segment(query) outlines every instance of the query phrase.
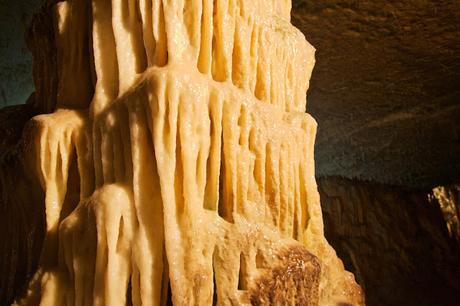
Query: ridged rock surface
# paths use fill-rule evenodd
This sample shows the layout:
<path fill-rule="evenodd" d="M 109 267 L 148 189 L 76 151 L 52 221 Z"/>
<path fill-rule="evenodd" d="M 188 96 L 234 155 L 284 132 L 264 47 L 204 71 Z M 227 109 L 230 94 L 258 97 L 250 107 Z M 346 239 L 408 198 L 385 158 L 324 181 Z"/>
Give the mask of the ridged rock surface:
<path fill-rule="evenodd" d="M 441 186 L 434 188 L 433 193 L 432 200 L 439 203 L 445 219 L 448 229 L 450 236 L 460 244 L 460 185 L 451 185 L 445 187 Z"/>
<path fill-rule="evenodd" d="M 369 305 L 412 305 L 416 306 L 446 305 L 457 306 L 460 299 L 460 248 L 456 240 L 450 236 L 439 203 L 430 191 L 416 190 L 367 182 L 337 178 L 323 178 L 318 181 L 321 196 L 326 236 L 344 261 L 346 267 L 353 272 L 366 293 L 366 300 Z M 454 187 L 440 189 L 455 191 Z"/>
<path fill-rule="evenodd" d="M 8 210 L 7 232 L 21 232 L 5 239 L 4 265 L 13 269 L 28 261 L 31 267 L 21 274 L 8 273 L 0 293 L 11 301 L 19 282 L 31 277 L 38 258 L 38 269 L 21 297 L 16 296 L 18 305 L 166 305 L 276 305 L 281 303 L 309 305 L 364 304 L 362 291 L 324 237 L 321 209 L 315 180 L 313 153 L 317 122 L 305 112 L 305 95 L 314 63 L 314 49 L 290 22 L 291 1 L 163 0 L 69 0 L 49 2 L 35 19 L 30 30 L 29 43 L 34 53 L 36 91 L 28 106 L 40 113 L 25 123 L 20 141 L 6 145 L 17 164 L 1 158 L 3 207 Z M 46 222 L 35 230 L 31 232 L 28 217 L 44 215 Z M 44 238 L 41 254 L 33 253 L 37 245 L 22 247 L 29 232 L 38 246 Z M 15 207 L 28 211 L 22 224 L 16 225 Z M 27 178 L 31 193 L 20 190 L 25 199 L 15 194 Z M 21 246 L 26 254 L 18 260 L 16 255 Z"/>
<path fill-rule="evenodd" d="M 293 22 L 317 49 L 317 62 L 311 81 L 312 86 L 308 94 L 309 111 L 319 123 L 316 153 L 318 176 L 341 176 L 398 185 L 426 188 L 449 184 L 460 179 L 460 70 L 460 46 L 458 38 L 460 34 L 460 1 L 440 0 L 404 0 L 398 1 L 376 0 L 294 0 L 293 5 Z"/>

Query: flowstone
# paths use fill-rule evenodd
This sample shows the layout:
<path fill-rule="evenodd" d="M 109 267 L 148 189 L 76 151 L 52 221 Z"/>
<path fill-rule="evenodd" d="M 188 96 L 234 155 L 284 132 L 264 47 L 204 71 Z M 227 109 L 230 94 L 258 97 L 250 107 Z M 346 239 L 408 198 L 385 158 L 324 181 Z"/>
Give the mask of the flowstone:
<path fill-rule="evenodd" d="M 46 234 L 38 270 L 30 283 L 27 293 L 17 304 L 27 305 L 165 305 L 171 298 L 174 305 L 364 305 L 362 292 L 324 237 L 321 209 L 314 174 L 313 151 L 317 124 L 305 111 L 305 96 L 314 62 L 314 49 L 290 22 L 291 1 L 211 0 L 69 0 L 46 5 L 32 26 L 30 43 L 35 55 L 34 69 L 37 90 L 33 105 L 45 114 L 34 117 L 26 126 L 22 140 L 15 149 L 23 170 L 38 181 L 40 191 L 33 204 L 45 202 Z"/>

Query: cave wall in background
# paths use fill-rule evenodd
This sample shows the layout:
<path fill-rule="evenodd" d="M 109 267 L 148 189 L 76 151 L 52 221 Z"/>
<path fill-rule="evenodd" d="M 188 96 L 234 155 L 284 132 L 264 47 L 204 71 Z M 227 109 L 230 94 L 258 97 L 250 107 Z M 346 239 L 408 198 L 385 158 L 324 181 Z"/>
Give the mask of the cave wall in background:
<path fill-rule="evenodd" d="M 317 176 L 336 175 L 402 185 L 420 187 L 442 185 L 460 179 L 460 60 L 460 21 L 460 1 L 440 0 L 405 0 L 401 1 L 371 0 L 362 1 L 348 0 L 293 0 L 293 21 L 317 49 L 317 63 L 314 71 L 308 96 L 308 111 L 317 119 L 319 126 L 316 150 Z M 23 40 L 23 32 L 33 10 L 38 7 L 39 0 L 20 0 L 16 1 L 0 0 L 0 29 L 0 105 L 23 103 L 33 90 L 31 74 L 31 61 Z"/>
<path fill-rule="evenodd" d="M 37 268 L 41 252 L 46 226 L 44 201 L 36 203 L 35 199 L 44 197 L 39 182 L 30 176 L 30 171 L 25 171 L 22 160 L 18 156 L 18 144 L 21 138 L 25 124 L 37 113 L 29 104 L 5 107 L 0 110 L 0 236 L 0 305 L 11 305 L 7 303 L 25 290 L 27 285 L 27 280 L 33 276 Z M 16 190 L 12 193 L 6 190 Z"/>
<path fill-rule="evenodd" d="M 446 225 L 438 201 L 428 201 L 430 192 L 412 190 L 360 181 L 337 178 L 323 178 L 318 181 L 321 197 L 326 236 L 344 262 L 346 268 L 353 272 L 366 293 L 367 305 L 389 305 L 440 306 L 457 305 L 460 298 L 460 268 L 458 264 L 460 258 L 459 245 L 456 239 L 449 236 Z"/>
<path fill-rule="evenodd" d="M 317 174 L 321 176 L 338 175 L 382 182 L 420 187 L 431 187 L 451 182 L 460 177 L 460 43 L 460 1 L 440 0 L 361 0 L 298 0 L 293 2 L 293 23 L 302 30 L 306 37 L 317 49 L 317 60 L 308 95 L 308 109 L 318 121 L 319 126 L 316 151 L 317 165 Z"/>
<path fill-rule="evenodd" d="M 25 103 L 30 94 L 34 91 L 32 76 L 32 61 L 30 53 L 27 49 L 24 37 L 24 33 L 27 28 L 32 15 L 39 8 L 40 0 L 0 0 L 0 103 L 0 107 L 17 104 Z"/>

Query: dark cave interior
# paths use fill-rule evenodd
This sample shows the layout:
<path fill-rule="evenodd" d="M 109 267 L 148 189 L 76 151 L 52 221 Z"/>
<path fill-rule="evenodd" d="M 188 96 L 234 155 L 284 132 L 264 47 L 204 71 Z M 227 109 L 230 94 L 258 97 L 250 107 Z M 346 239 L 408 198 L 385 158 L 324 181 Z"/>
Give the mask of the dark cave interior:
<path fill-rule="evenodd" d="M 460 184 L 460 2 L 448 0 L 361 1 L 351 0 L 293 0 L 292 22 L 316 49 L 316 63 L 307 97 L 307 110 L 319 122 L 315 151 L 316 171 L 322 202 L 326 234 L 349 270 L 354 273 L 365 291 L 368 305 L 456 305 L 460 299 L 460 244 L 453 234 L 449 233 L 439 205 L 429 200 L 433 187 Z M 32 61 L 24 42 L 24 32 L 33 13 L 40 5 L 34 0 L 1 1 L 0 36 L 0 106 L 5 108 L 0 111 L 0 147 L 7 147 L 20 136 L 24 122 L 36 113 L 25 106 L 19 118 L 11 118 L 9 112 L 26 101 L 32 91 Z M 452 193 L 457 202 L 453 207 L 457 222 L 460 217 L 460 189 L 454 186 Z M 3 299 L 11 300 L 14 292 L 6 290 L 0 281 L 0 305 Z M 27 220 L 35 230 L 44 226 L 31 215 Z M 27 267 L 15 270 L 24 277 L 31 272 L 30 261 Z M 0 210 L 11 215 L 15 211 L 1 204 Z M 35 243 L 30 249 L 20 251 L 25 253 L 37 250 Z"/>

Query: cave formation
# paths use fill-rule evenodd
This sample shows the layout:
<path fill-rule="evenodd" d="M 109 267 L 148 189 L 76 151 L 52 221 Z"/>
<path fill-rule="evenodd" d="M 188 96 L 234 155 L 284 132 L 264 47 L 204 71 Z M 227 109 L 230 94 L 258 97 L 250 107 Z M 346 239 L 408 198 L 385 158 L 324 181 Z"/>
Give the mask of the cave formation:
<path fill-rule="evenodd" d="M 323 237 L 321 212 L 314 178 L 313 153 L 316 123 L 305 111 L 305 96 L 314 62 L 314 50 L 290 24 L 289 1 L 258 2 L 192 1 L 165 1 L 69 1 L 49 1 L 34 18 L 26 39 L 34 57 L 35 92 L 25 105 L 1 109 L 1 208 L 2 256 L 0 286 L 0 300 L 28 305 L 58 305 L 191 304 L 241 304 L 270 305 L 284 300 L 303 305 L 363 304 L 361 291 Z M 308 99 L 334 99 L 335 103 L 308 104 L 319 123 L 320 136 L 316 155 L 323 167 L 317 172 L 326 237 L 365 291 L 368 305 L 455 305 L 460 298 L 459 241 L 460 192 L 455 184 L 430 190 L 437 185 L 457 181 L 459 147 L 446 143 L 458 130 L 455 80 L 437 84 L 441 72 L 426 64 L 431 56 L 447 67 L 454 67 L 447 51 L 427 47 L 426 58 L 416 63 L 419 74 L 409 78 L 410 59 L 395 55 L 414 54 L 420 47 L 413 36 L 404 46 L 389 20 L 396 18 L 409 37 L 436 24 L 439 43 L 449 51 L 456 50 L 448 36 L 455 30 L 429 19 L 432 7 L 401 3 L 382 7 L 377 3 L 293 1 L 292 21 L 319 51 Z M 355 91 L 342 82 L 348 71 L 362 78 L 381 64 L 390 65 L 391 77 L 406 79 L 405 93 L 396 88 L 384 73 L 367 76 Z M 366 101 L 378 101 L 390 87 L 389 96 L 405 102 L 391 114 Z M 419 127 L 435 120 L 446 133 L 440 141 L 427 141 L 439 132 Z M 455 19 L 459 11 L 455 4 L 445 4 L 438 14 Z M 437 96 L 436 106 L 418 102 L 423 94 L 408 99 L 415 92 Z M 429 69 L 436 84 L 426 90 L 423 75 Z M 352 100 L 354 109 L 372 107 L 362 112 L 351 111 L 338 115 Z M 432 157 L 435 145 L 442 153 L 421 166 L 419 161 Z M 391 142 L 383 146 L 378 137 L 384 133 Z M 337 151 L 351 141 L 352 150 Z M 411 19 L 410 11 L 418 9 L 419 13 Z"/>
<path fill-rule="evenodd" d="M 34 72 L 36 91 L 28 103 L 40 113 L 26 124 L 21 139 L 10 151 L 9 157 L 14 163 L 4 165 L 2 175 L 6 206 L 27 211 L 32 204 L 44 211 L 45 233 L 37 270 L 31 278 L 23 295 L 16 298 L 18 305 L 165 305 L 169 301 L 176 305 L 260 305 L 291 304 L 314 305 L 341 304 L 364 305 L 364 297 L 352 274 L 344 270 L 343 264 L 325 238 L 318 191 L 316 187 L 313 156 L 316 122 L 305 111 L 305 97 L 314 63 L 314 49 L 290 22 L 291 1 L 205 1 L 69 0 L 46 5 L 31 25 L 30 45 L 35 57 Z M 22 188 L 35 183 L 27 199 L 9 176 L 20 169 L 24 173 L 17 180 L 29 179 Z M 14 261 L 16 234 L 9 225 L 11 236 L 6 238 L 7 261 Z M 19 281 L 16 275 L 7 286 Z"/>

